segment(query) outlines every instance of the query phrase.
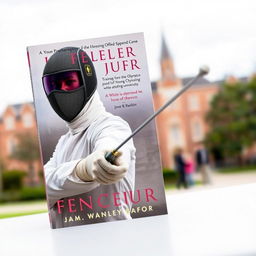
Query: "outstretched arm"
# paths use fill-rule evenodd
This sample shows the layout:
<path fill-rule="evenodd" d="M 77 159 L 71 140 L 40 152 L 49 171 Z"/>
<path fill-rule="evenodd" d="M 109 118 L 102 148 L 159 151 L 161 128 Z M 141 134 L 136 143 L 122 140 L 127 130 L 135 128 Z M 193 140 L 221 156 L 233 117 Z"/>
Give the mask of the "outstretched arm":
<path fill-rule="evenodd" d="M 60 199 L 66 197 L 83 193 L 90 191 L 96 188 L 100 184 L 95 181 L 91 181 L 85 182 L 81 180 L 75 175 L 74 170 L 76 166 L 81 159 L 63 163 L 57 166 L 56 157 L 56 153 L 55 151 L 52 157 L 44 167 L 46 183 L 47 191 L 47 197 L 50 208 Z"/>

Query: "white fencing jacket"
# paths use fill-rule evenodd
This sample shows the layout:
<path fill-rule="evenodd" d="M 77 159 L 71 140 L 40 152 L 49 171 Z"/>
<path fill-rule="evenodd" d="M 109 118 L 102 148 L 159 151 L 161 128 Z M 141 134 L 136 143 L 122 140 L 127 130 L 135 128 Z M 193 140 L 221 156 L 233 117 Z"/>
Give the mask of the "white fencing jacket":
<path fill-rule="evenodd" d="M 97 150 L 112 150 L 116 147 L 127 137 L 132 133 L 128 123 L 119 117 L 106 112 L 101 102 L 96 92 L 93 98 L 89 101 L 76 119 L 72 123 L 68 123 L 69 131 L 60 138 L 53 154 L 51 158 L 44 167 L 46 182 L 48 203 L 51 213 L 52 224 L 54 228 L 58 227 L 78 225 L 74 223 L 65 223 L 65 219 L 73 215 L 78 215 L 78 211 L 72 214 L 66 205 L 61 210 L 59 214 L 56 207 L 56 202 L 61 199 L 65 199 L 72 198 L 74 203 L 74 198 L 86 198 L 89 194 L 95 201 L 100 194 L 108 194 L 110 199 L 113 193 L 121 193 L 127 191 L 134 191 L 135 179 L 135 149 L 132 139 L 121 148 L 123 160 L 127 163 L 129 167 L 125 177 L 120 181 L 114 184 L 108 185 L 101 185 L 95 181 L 91 182 L 84 182 L 74 175 L 73 171 L 78 162 L 92 153 Z M 91 212 L 101 212 L 104 210 L 119 209 L 117 216 L 110 216 L 102 218 L 98 220 L 88 220 L 85 212 L 79 213 L 83 218 L 85 223 L 109 221 L 117 219 L 127 219 L 131 218 L 127 209 L 131 209 L 131 203 L 126 204 L 121 197 L 120 206 L 104 209 L 95 204 Z"/>

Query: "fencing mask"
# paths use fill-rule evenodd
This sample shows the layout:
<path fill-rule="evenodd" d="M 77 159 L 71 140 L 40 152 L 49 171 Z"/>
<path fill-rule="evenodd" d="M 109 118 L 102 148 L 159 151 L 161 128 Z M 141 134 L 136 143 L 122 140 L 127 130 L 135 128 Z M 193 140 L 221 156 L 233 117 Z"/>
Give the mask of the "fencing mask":
<path fill-rule="evenodd" d="M 81 49 L 74 47 L 66 47 L 57 51 L 50 57 L 45 66 L 42 79 L 45 92 L 50 103 L 55 112 L 63 119 L 68 122 L 71 122 L 80 112 L 89 100 L 97 88 L 97 80 L 95 70 L 92 62 L 88 55 Z"/>

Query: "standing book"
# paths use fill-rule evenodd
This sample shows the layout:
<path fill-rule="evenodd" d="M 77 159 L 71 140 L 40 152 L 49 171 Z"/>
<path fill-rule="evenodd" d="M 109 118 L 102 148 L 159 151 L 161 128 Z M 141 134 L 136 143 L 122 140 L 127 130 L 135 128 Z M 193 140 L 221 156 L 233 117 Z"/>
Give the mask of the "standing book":
<path fill-rule="evenodd" d="M 121 143 L 148 117 L 154 113 L 152 98 L 152 93 L 147 66 L 144 38 L 142 33 L 131 34 L 33 46 L 27 48 L 28 58 L 34 98 L 42 159 L 44 167 L 44 173 L 51 228 L 58 228 L 119 220 L 126 220 L 143 217 L 167 214 L 163 178 L 156 132 L 155 121 L 150 123 L 120 148 L 114 162 L 110 163 L 105 158 L 106 153 L 114 149 Z"/>

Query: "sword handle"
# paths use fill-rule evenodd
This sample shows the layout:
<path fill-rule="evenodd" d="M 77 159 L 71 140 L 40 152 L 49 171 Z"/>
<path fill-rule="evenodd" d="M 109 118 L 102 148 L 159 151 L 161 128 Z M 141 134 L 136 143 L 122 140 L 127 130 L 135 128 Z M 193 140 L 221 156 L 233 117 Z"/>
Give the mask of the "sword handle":
<path fill-rule="evenodd" d="M 108 152 L 105 154 L 105 159 L 110 163 L 114 165 L 115 165 L 115 161 L 118 156 L 120 156 L 120 152 L 119 152 L 115 150 Z"/>

